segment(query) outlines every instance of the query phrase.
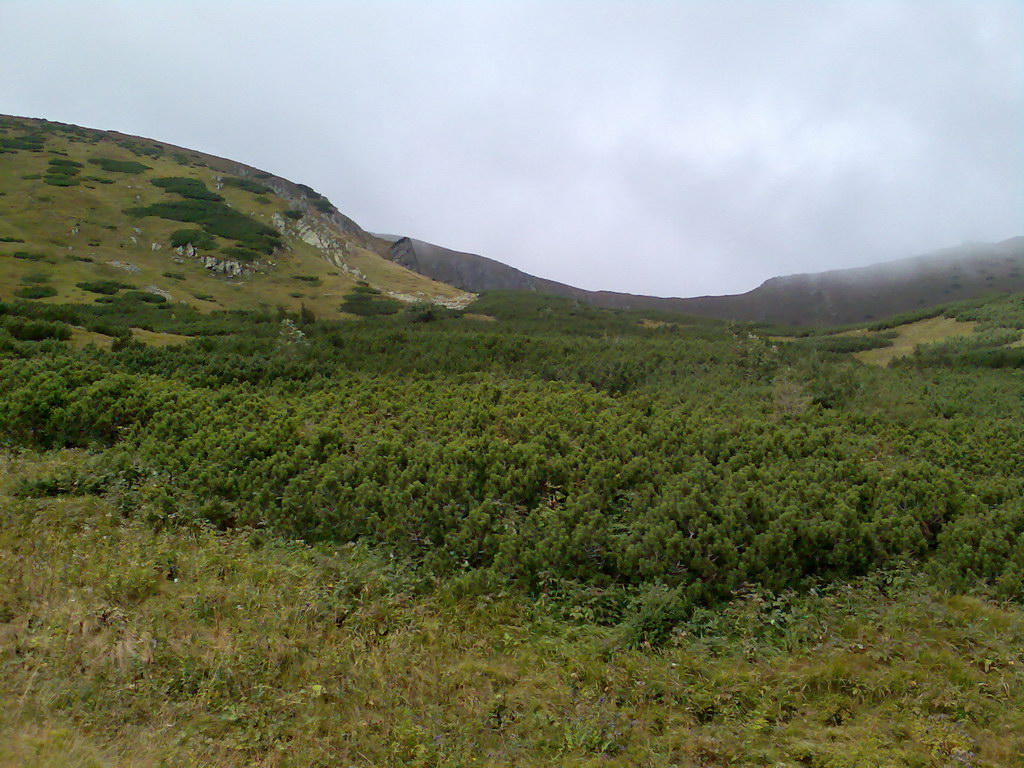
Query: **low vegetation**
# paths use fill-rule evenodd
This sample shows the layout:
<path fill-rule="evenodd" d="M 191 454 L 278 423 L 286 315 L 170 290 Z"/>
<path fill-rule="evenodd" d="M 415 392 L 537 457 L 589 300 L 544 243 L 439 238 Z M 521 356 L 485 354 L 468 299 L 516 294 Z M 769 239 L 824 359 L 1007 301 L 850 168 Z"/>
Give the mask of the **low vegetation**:
<path fill-rule="evenodd" d="M 1024 484 L 1018 453 L 1024 438 L 1021 295 L 963 302 L 861 327 L 783 335 L 779 330 L 647 312 L 613 311 L 532 293 L 485 293 L 465 312 L 431 304 L 428 284 L 355 248 L 350 265 L 375 285 L 356 281 L 258 220 L 292 210 L 244 185 L 223 183 L 235 209 L 211 189 L 232 166 L 168 151 L 161 144 L 42 122 L 34 132 L 0 119 L 1 138 L 38 137 L 38 150 L 7 148 L 17 205 L 52 192 L 53 218 L 5 217 L 0 317 L 0 766 L 585 766 L 990 768 L 1020 764 L 1024 751 Z M 96 154 L 145 158 L 154 180 L 91 188 L 80 170 Z M 188 259 L 187 244 L 224 257 L 260 260 L 235 282 Z M 860 359 L 905 345 L 907 353 L 883 367 Z M 42 185 L 46 176 L 81 179 L 73 193 Z M 302 206 L 334 209 L 308 186 Z M 70 209 L 79 195 L 96 203 L 96 210 Z M 423 296 L 415 303 L 398 302 L 388 292 Z"/>
<path fill-rule="evenodd" d="M 150 167 L 135 161 L 124 161 L 107 158 L 94 158 L 89 160 L 89 162 L 99 166 L 103 171 L 135 175 L 140 174 L 150 169 Z"/>
<path fill-rule="evenodd" d="M 255 194 L 267 194 L 272 193 L 272 189 L 265 185 L 249 179 L 233 177 L 226 177 L 221 180 L 224 186 L 240 189 L 251 192 Z"/>

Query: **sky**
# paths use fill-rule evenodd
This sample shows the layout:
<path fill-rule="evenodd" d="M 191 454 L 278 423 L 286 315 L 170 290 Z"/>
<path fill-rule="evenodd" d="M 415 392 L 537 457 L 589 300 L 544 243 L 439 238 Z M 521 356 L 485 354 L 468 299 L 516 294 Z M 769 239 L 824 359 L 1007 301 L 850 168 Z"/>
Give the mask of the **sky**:
<path fill-rule="evenodd" d="M 587 288 L 679 296 L 743 292 L 776 275 L 858 266 L 976 241 L 995 241 L 1024 234 L 1024 3 L 1017 0 L 678 0 L 611 2 L 576 0 L 374 1 L 0 0 L 0 113 L 37 117 L 144 136 L 238 160 L 316 188 L 368 231 L 409 236 L 490 257 L 537 275 Z"/>

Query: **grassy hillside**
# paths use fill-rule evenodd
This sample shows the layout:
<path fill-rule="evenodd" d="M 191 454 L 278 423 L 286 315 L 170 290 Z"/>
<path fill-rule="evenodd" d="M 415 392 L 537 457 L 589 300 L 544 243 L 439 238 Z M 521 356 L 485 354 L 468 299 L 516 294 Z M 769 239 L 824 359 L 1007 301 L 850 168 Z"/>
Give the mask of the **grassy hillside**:
<path fill-rule="evenodd" d="M 149 140 L 43 121 L 0 117 L 0 300 L 24 299 L 43 302 L 103 302 L 125 291 L 138 290 L 202 311 L 283 307 L 295 311 L 304 306 L 318 316 L 337 317 L 346 295 L 360 282 L 384 292 L 401 294 L 401 299 L 457 303 L 467 298 L 460 291 L 415 274 L 381 258 L 373 249 L 380 245 L 315 191 L 245 165 Z"/>

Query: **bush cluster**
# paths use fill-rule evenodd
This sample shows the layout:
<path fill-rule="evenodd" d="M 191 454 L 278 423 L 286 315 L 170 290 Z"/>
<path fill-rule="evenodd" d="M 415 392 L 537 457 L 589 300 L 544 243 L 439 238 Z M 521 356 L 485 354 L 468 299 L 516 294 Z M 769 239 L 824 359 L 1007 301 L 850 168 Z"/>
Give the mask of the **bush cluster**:
<path fill-rule="evenodd" d="M 248 179 L 233 177 L 224 177 L 222 183 L 226 186 L 240 189 L 251 192 L 255 194 L 265 194 L 273 192 L 271 188 L 263 184 Z"/>
<path fill-rule="evenodd" d="M 92 158 L 88 162 L 100 166 L 104 171 L 130 174 L 140 174 L 150 169 L 150 167 L 135 161 L 124 161 L 107 158 Z"/>

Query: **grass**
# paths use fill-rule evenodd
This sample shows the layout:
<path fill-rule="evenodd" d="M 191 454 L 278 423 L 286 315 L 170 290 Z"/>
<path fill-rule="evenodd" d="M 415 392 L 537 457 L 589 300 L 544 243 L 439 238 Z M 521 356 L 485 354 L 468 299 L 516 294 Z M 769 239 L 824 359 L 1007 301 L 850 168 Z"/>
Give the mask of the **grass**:
<path fill-rule="evenodd" d="M 341 300 L 356 282 L 348 274 L 338 274 L 338 266 L 327 262 L 319 249 L 295 236 L 286 238 L 289 250 L 272 258 L 275 263 L 263 272 L 230 281 L 189 260 L 182 264 L 171 262 L 170 236 L 183 225 L 154 218 L 133 221 L 123 213 L 124 208 L 151 205 L 174 197 L 148 180 L 171 177 L 189 177 L 214 190 L 216 179 L 232 173 L 230 162 L 213 159 L 204 167 L 183 164 L 170 153 L 142 158 L 146 167 L 137 175 L 116 168 L 138 169 L 144 163 L 123 144 L 123 138 L 100 133 L 96 144 L 72 141 L 64 134 L 46 133 L 45 148 L 83 166 L 80 185 L 68 187 L 46 185 L 42 174 L 48 167 L 48 158 L 23 151 L 0 155 L 0 219 L 4 224 L 0 247 L 0 301 L 11 301 L 32 265 L 11 257 L 16 250 L 38 256 L 40 260 L 58 259 L 61 265 L 51 284 L 58 295 L 35 300 L 42 302 L 89 302 L 96 297 L 75 287 L 76 283 L 129 277 L 124 272 L 106 264 L 111 261 L 130 262 L 141 270 L 131 280 L 176 294 L 181 292 L 180 281 L 164 276 L 167 271 L 185 275 L 189 290 L 214 297 L 216 304 L 195 303 L 200 309 L 227 308 L 252 309 L 281 306 L 297 313 L 303 301 L 319 317 L 337 317 Z M 376 284 L 383 289 L 445 297 L 459 292 L 396 266 L 367 250 L 359 255 L 360 269 L 374 273 Z M 227 185 L 218 192 L 231 207 L 269 226 L 274 215 L 291 209 L 290 201 L 269 194 L 269 204 L 257 204 L 252 191 Z M 290 276 L 301 274 L 317 275 L 324 283 L 316 296 L 292 297 L 296 285 Z M 100 161 L 113 169 L 107 183 L 93 183 L 88 174 L 99 171 Z M 164 246 L 158 251 L 151 251 L 152 242 Z M 336 232 L 331 235 L 343 241 L 349 238 Z"/>
<path fill-rule="evenodd" d="M 0 742 L 7 744 L 0 765 L 436 766 L 880 766 L 1017 766 L 1024 751 L 1024 614 L 1020 607 L 936 593 L 914 574 L 900 573 L 807 596 L 744 594 L 722 610 L 698 615 L 664 649 L 625 647 L 615 631 L 562 615 L 555 599 L 465 598 L 422 580 L 386 556 L 356 545 L 332 550 L 276 539 L 257 531 L 220 532 L 149 524 L 143 510 L 119 507 L 116 496 L 75 495 L 104 485 L 116 492 L 118 477 L 97 475 L 97 457 L 80 451 L 0 456 Z"/>
<path fill-rule="evenodd" d="M 939 316 L 895 327 L 898 334 L 893 340 L 892 346 L 873 349 L 856 353 L 855 357 L 866 363 L 885 366 L 894 358 L 911 354 L 917 345 L 935 342 L 951 337 L 971 334 L 977 324 L 973 321 L 965 322 L 943 316 Z"/>

